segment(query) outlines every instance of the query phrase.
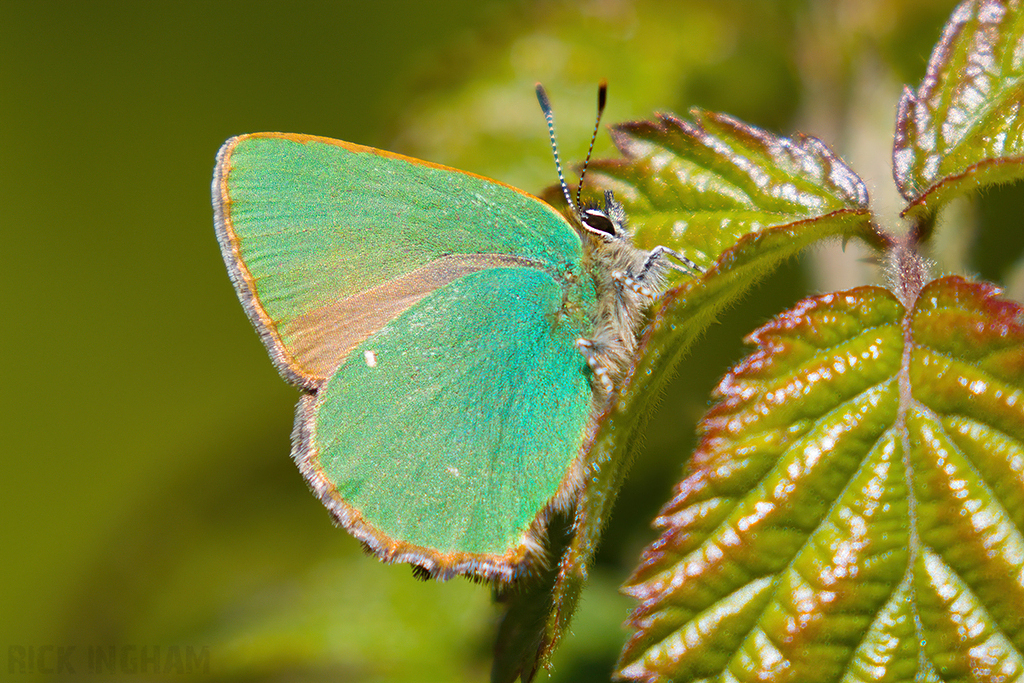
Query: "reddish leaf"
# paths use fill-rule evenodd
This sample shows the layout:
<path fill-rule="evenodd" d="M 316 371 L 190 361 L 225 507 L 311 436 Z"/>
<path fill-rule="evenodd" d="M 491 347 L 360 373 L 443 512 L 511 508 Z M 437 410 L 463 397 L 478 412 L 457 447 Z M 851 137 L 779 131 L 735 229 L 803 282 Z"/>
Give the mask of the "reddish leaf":
<path fill-rule="evenodd" d="M 675 496 L 656 522 L 665 532 L 647 551 L 626 590 L 641 601 L 629 623 L 636 631 L 622 654 L 620 675 L 639 680 L 878 681 L 969 677 L 973 680 L 1008 680 L 1024 673 L 1024 475 L 1024 312 L 1017 304 L 999 300 L 995 288 L 948 277 L 925 286 L 910 316 L 886 289 L 867 287 L 809 300 L 751 335 L 759 349 L 730 372 L 719 388 L 720 400 L 702 422 L 703 439 Z"/>

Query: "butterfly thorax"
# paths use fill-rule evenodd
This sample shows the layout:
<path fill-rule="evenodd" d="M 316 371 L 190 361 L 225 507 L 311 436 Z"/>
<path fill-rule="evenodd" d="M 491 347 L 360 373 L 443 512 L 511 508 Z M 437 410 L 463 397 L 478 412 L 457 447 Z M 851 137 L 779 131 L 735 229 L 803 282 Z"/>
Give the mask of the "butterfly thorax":
<path fill-rule="evenodd" d="M 584 249 L 584 271 L 591 273 L 596 291 L 596 304 L 591 314 L 593 332 L 589 340 L 588 351 L 607 372 L 611 383 L 617 387 L 634 361 L 637 348 L 637 338 L 643 324 L 646 310 L 665 286 L 665 266 L 657 260 L 651 261 L 648 253 L 633 246 L 625 224 L 625 216 L 620 204 L 613 203 L 604 211 L 590 207 L 583 208 L 574 224 L 581 237 Z"/>

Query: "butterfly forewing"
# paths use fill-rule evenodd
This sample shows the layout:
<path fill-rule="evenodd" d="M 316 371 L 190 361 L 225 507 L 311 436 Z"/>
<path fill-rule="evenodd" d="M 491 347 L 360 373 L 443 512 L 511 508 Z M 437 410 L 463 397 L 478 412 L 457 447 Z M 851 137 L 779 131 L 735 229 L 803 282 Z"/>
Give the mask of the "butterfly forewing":
<path fill-rule="evenodd" d="M 392 310 L 359 326 L 349 313 L 391 307 L 400 299 L 387 289 L 397 283 L 407 303 L 451 278 L 490 266 L 486 255 L 526 260 L 556 271 L 581 260 L 579 240 L 565 220 L 547 205 L 522 192 L 481 177 L 349 143 L 309 136 L 270 133 L 236 137 L 222 147 L 214 180 L 214 200 L 220 245 L 243 301 L 285 377 L 309 389 L 325 379 L 352 347 L 400 311 Z M 317 343 L 332 347 L 335 353 L 324 353 Z"/>

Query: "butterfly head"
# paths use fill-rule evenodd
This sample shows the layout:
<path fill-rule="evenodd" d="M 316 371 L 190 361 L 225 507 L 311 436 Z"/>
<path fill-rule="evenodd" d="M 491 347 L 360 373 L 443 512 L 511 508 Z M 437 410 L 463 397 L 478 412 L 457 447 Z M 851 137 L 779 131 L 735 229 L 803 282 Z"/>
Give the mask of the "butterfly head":
<path fill-rule="evenodd" d="M 580 224 L 587 232 L 598 236 L 606 241 L 616 241 L 626 239 L 628 235 L 626 224 L 626 213 L 622 204 L 615 199 L 612 192 L 609 190 L 604 192 L 604 206 L 591 205 L 578 207 L 576 213 Z"/>

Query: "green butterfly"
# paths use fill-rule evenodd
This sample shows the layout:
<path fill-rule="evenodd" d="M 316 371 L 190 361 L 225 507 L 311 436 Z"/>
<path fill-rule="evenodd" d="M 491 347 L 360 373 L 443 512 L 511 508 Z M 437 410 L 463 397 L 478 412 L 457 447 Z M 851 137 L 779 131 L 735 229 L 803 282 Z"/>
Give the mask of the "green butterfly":
<path fill-rule="evenodd" d="M 292 455 L 307 481 L 336 520 L 384 562 L 407 562 L 439 580 L 460 574 L 508 582 L 543 558 L 543 539 L 551 512 L 570 508 L 582 484 L 585 456 L 608 397 L 633 361 L 643 311 L 662 290 L 668 268 L 697 269 L 689 260 L 661 246 L 647 253 L 630 245 L 623 208 L 608 191 L 602 208 L 583 207 L 571 198 L 554 151 L 560 182 L 572 213 L 570 222 L 543 201 L 509 186 L 469 173 L 346 142 L 298 134 L 260 133 L 232 138 L 219 150 L 212 188 L 217 238 L 238 296 L 282 376 L 305 392 L 297 408 Z M 554 119 L 544 89 L 537 90 L 554 148 Z M 606 98 L 601 84 L 598 121 Z"/>

